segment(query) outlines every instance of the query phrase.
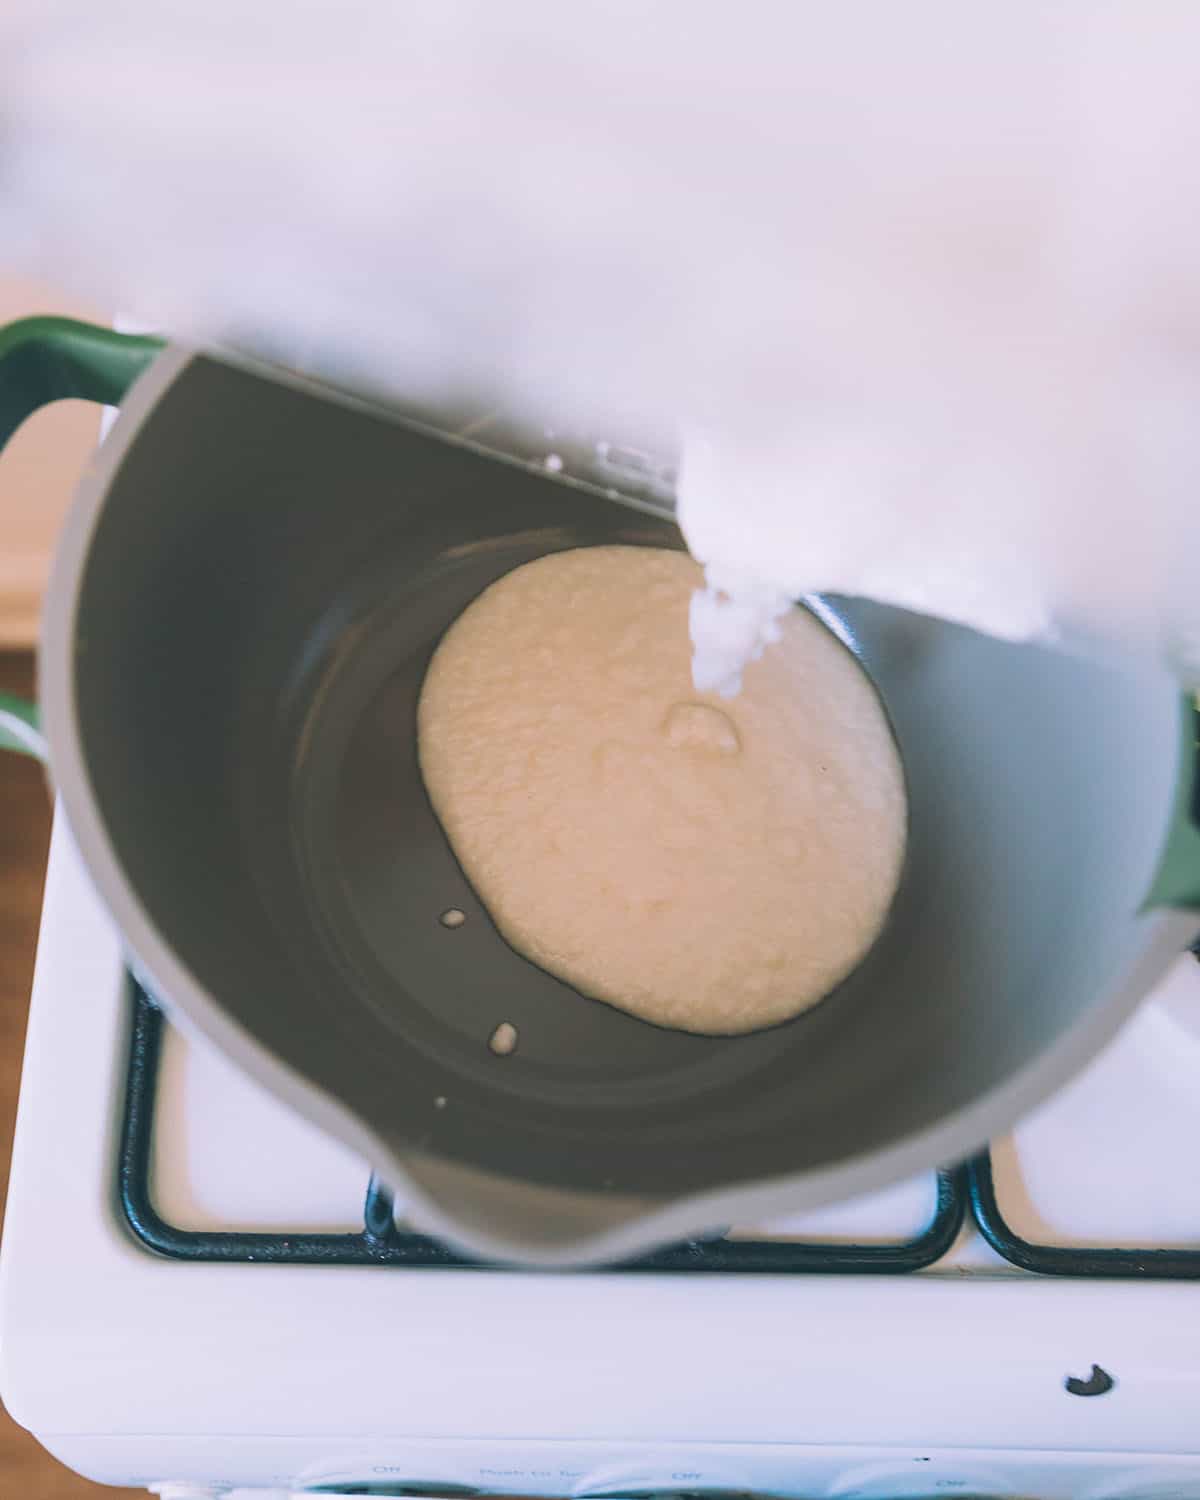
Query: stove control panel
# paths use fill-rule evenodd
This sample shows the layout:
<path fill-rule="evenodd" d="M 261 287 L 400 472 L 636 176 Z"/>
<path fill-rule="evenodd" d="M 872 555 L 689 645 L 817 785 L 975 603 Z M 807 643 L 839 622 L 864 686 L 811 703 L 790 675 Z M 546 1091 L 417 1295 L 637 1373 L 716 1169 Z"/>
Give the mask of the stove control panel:
<path fill-rule="evenodd" d="M 1173 1473 L 1165 1466 L 1112 1474 L 1079 1488 L 1065 1487 L 1084 1476 L 1077 1471 L 1070 1477 L 1064 1472 L 1038 1478 L 1032 1462 L 1023 1476 L 972 1470 L 921 1479 L 891 1465 L 847 1470 L 830 1482 L 798 1480 L 797 1484 L 765 1492 L 658 1489 L 605 1496 L 602 1500 L 948 1500 L 1094 1500 L 1179 1500 L 1200 1495 L 1195 1468 Z M 422 1490 L 411 1484 L 366 1481 L 298 1488 L 273 1486 L 222 1487 L 186 1482 L 165 1482 L 150 1487 L 163 1500 L 318 1500 L 356 1500 L 360 1497 L 403 1497 L 407 1500 L 453 1500 L 454 1496 L 474 1493 L 434 1485 Z"/>
<path fill-rule="evenodd" d="M 544 1500 L 949 1500 L 1175 1500 L 1200 1496 L 1200 1453 L 1114 1453 L 1095 1449 L 1055 1450 L 848 1447 L 781 1443 L 665 1445 L 593 1442 L 535 1442 L 453 1439 L 411 1439 L 382 1450 L 333 1453 L 313 1438 L 304 1463 L 295 1440 L 288 1455 L 264 1453 L 262 1441 L 227 1437 L 208 1454 L 180 1443 L 172 1469 L 188 1478 L 152 1486 L 141 1471 L 114 1463 L 91 1477 L 156 1489 L 164 1500 L 392 1500 L 510 1500 L 521 1496 Z"/>

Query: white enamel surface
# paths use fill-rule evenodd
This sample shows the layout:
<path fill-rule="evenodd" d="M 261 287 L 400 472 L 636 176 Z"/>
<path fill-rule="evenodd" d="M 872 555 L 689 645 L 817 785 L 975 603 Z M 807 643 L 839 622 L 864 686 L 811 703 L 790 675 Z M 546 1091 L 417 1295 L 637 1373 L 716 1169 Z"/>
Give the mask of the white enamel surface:
<path fill-rule="evenodd" d="M 905 1279 L 560 1275 L 181 1265 L 149 1257 L 120 1228 L 112 1211 L 113 1147 L 127 1027 L 118 945 L 60 821 L 55 833 L 0 1276 L 0 1387 L 13 1415 L 80 1471 L 111 1482 L 187 1481 L 219 1490 L 387 1479 L 459 1482 L 512 1493 L 581 1494 L 645 1485 L 757 1487 L 782 1494 L 907 1495 L 961 1491 L 1050 1497 L 1200 1493 L 1200 1285 L 1055 1282 L 1015 1272 L 968 1243 L 940 1270 Z M 1070 1237 L 1118 1230 L 1125 1239 L 1182 1241 L 1200 1215 L 1190 1164 L 1200 1125 L 1200 1091 L 1184 1087 L 1200 1060 L 1166 1009 L 1149 1006 L 1090 1072 L 1017 1135 L 1035 1204 Z M 168 1043 L 158 1201 L 195 1225 L 338 1228 L 354 1224 L 366 1169 L 259 1094 L 197 1043 Z M 869 1237 L 911 1230 L 929 1203 L 926 1179 L 777 1229 Z M 1066 1395 L 1065 1374 L 1087 1375 L 1095 1361 L 1117 1376 L 1117 1389 L 1097 1401 Z M 1091 1141 L 1112 1106 L 1126 1126 Z M 1184 966 L 1170 991 L 1175 1000 L 1198 982 Z M 1001 1183 L 1014 1220 L 1021 1201 Z"/>
<path fill-rule="evenodd" d="M 1190 1162 L 1200 1123 L 1200 1041 L 1181 1035 L 1172 1014 L 1184 1003 L 1200 1011 L 1200 964 L 1188 956 L 1180 960 L 1152 1001 L 1140 1010 L 1113 1044 L 1082 1074 L 1032 1116 L 995 1153 L 996 1177 L 1008 1221 L 1024 1236 L 1053 1243 L 1169 1247 L 1200 1246 L 1200 1178 Z"/>
<path fill-rule="evenodd" d="M 222 1229 L 338 1231 L 362 1228 L 362 1207 L 369 1174 L 367 1166 L 339 1144 L 274 1099 L 206 1043 L 170 1027 L 164 1037 L 154 1143 L 154 1176 L 157 1206 L 167 1221 L 186 1229 Z"/>

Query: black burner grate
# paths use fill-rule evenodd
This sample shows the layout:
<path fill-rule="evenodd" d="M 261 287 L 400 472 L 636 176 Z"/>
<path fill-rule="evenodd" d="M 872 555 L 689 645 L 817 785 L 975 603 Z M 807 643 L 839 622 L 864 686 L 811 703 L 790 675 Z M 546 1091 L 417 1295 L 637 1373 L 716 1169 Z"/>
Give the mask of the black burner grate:
<path fill-rule="evenodd" d="M 151 1163 L 157 1078 L 164 1022 L 162 1014 L 136 982 L 132 982 L 132 1023 L 126 1097 L 118 1163 L 119 1202 L 130 1231 L 145 1247 L 163 1256 L 190 1262 L 351 1265 L 478 1269 L 482 1267 L 431 1238 L 399 1229 L 394 1221 L 392 1195 L 373 1178 L 366 1189 L 363 1229 L 357 1233 L 286 1233 L 187 1231 L 168 1223 L 155 1209 L 151 1189 Z M 631 1272 L 853 1273 L 900 1274 L 930 1266 L 949 1252 L 963 1225 L 967 1202 L 964 1170 L 938 1172 L 936 1207 L 928 1226 L 914 1239 L 895 1243 L 855 1244 L 714 1239 L 687 1243 L 659 1251 L 622 1268 Z"/>
<path fill-rule="evenodd" d="M 1200 1279 L 1200 1250 L 1097 1247 L 1068 1247 L 1029 1241 L 1017 1233 L 1006 1221 L 998 1201 L 990 1152 L 985 1151 L 967 1165 L 967 1177 L 972 1213 L 984 1238 L 1002 1257 L 1022 1269 L 1046 1275 L 1140 1279 L 1185 1280 Z"/>

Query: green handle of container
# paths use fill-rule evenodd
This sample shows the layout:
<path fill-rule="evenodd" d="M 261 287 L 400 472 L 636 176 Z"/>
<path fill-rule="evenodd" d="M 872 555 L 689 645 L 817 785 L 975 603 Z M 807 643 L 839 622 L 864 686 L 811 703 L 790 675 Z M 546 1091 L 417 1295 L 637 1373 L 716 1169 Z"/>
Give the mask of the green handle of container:
<path fill-rule="evenodd" d="M 0 448 L 24 420 L 36 410 L 59 399 L 78 398 L 115 406 L 163 347 L 163 340 L 148 336 L 131 335 L 68 318 L 35 315 L 0 328 Z"/>
<path fill-rule="evenodd" d="M 0 449 L 24 420 L 38 409 L 60 399 L 77 398 L 115 406 L 164 346 L 162 340 L 149 336 L 125 334 L 76 320 L 61 317 L 33 316 L 0 327 Z M 38 756 L 44 753 L 34 706 L 0 694 L 0 747 Z"/>
<path fill-rule="evenodd" d="M 1157 873 L 1145 904 L 1147 908 L 1164 907 L 1200 910 L 1200 831 L 1195 822 L 1200 806 L 1197 790 L 1200 773 L 1200 700 L 1186 699 L 1181 714 L 1182 732 L 1176 781 L 1175 806 L 1168 835 Z"/>

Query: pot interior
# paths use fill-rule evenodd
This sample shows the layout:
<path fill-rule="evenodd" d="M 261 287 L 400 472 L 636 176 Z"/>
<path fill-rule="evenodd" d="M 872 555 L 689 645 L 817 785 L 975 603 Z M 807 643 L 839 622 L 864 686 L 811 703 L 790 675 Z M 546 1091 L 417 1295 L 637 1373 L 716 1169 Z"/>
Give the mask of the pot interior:
<path fill-rule="evenodd" d="M 81 580 L 73 644 L 79 733 L 90 783 L 108 837 L 152 924 L 209 994 L 302 1079 L 339 1099 L 397 1154 L 411 1147 L 536 1183 L 659 1195 L 833 1167 L 937 1123 L 1020 1072 L 1094 1006 L 1138 945 L 1138 916 L 1163 835 L 1178 728 L 1178 699 L 1163 673 L 987 639 L 968 630 L 855 600 L 822 601 L 876 683 L 895 728 L 908 779 L 910 832 L 905 874 L 886 930 L 861 966 L 823 1003 L 782 1028 L 715 1040 L 662 1030 L 582 997 L 517 955 L 499 938 L 458 867 L 427 801 L 416 760 L 415 708 L 425 666 L 442 632 L 472 598 L 513 566 L 555 549 L 602 543 L 681 546 L 674 524 L 344 403 L 197 357 L 169 381 L 113 475 Z M 497 1059 L 487 1039 L 504 1020 L 519 1028 L 518 1052 Z M 468 914 L 456 930 L 438 920 L 451 907 Z"/>

